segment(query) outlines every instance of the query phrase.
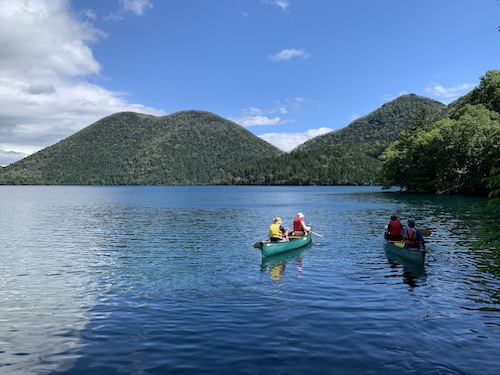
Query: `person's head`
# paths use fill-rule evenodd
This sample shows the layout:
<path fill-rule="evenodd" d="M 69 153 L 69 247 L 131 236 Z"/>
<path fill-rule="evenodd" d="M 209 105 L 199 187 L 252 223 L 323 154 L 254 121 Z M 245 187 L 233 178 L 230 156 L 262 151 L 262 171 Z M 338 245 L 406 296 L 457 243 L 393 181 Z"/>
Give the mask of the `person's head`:
<path fill-rule="evenodd" d="M 397 220 L 398 219 L 396 215 L 392 215 L 391 218 L 391 220 Z"/>
<path fill-rule="evenodd" d="M 409 219 L 408 220 L 408 226 L 412 228 L 415 227 L 415 219 L 411 218 Z"/>
<path fill-rule="evenodd" d="M 282 222 L 282 221 L 280 217 L 275 217 L 274 219 L 274 223 L 277 224 L 279 223 L 280 225 Z"/>
<path fill-rule="evenodd" d="M 299 212 L 298 214 L 297 212 L 297 217 L 300 218 L 304 218 L 304 217 L 303 213 Z"/>

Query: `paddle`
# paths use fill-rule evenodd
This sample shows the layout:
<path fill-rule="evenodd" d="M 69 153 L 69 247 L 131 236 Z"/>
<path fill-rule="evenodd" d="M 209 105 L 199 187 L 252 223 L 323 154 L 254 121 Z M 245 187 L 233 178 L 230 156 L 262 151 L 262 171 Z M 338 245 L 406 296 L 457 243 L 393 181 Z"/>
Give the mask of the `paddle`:
<path fill-rule="evenodd" d="M 310 232 L 315 235 L 319 237 L 324 238 L 324 236 L 318 233 L 314 232 L 311 230 Z"/>
<path fill-rule="evenodd" d="M 422 229 L 421 232 L 423 236 L 428 236 L 432 234 L 430 233 L 432 233 L 430 229 Z"/>

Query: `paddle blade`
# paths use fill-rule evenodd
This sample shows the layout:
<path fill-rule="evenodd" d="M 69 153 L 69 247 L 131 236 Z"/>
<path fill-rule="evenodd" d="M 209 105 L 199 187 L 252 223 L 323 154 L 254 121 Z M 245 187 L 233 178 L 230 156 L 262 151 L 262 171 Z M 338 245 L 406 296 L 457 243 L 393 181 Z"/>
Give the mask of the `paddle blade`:
<path fill-rule="evenodd" d="M 432 234 L 430 233 L 432 233 L 430 229 L 422 229 L 421 232 L 423 236 L 428 236 Z"/>
<path fill-rule="evenodd" d="M 261 249 L 262 247 L 262 242 L 257 242 L 252 245 L 255 249 L 256 248 Z"/>

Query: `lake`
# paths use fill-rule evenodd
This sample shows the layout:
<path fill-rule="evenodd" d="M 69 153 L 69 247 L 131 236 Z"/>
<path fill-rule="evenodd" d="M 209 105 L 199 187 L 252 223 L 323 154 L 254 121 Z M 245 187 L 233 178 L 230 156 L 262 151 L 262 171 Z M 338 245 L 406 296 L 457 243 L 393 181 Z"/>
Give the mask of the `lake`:
<path fill-rule="evenodd" d="M 498 220 L 485 211 L 472 207 L 485 199 L 466 197 L 442 197 L 388 193 L 377 187 L 98 187 L 0 186 L 0 374 L 436 374 L 500 374 L 500 287 L 498 267 L 487 246 L 481 244 L 483 223 Z M 403 219 L 414 217 L 419 228 L 430 228 L 427 258 L 423 268 L 387 255 L 382 230 L 394 212 Z M 310 246 L 263 260 L 259 251 L 250 245 L 265 238 L 273 217 L 280 216 L 288 227 L 299 210 L 317 234 Z"/>

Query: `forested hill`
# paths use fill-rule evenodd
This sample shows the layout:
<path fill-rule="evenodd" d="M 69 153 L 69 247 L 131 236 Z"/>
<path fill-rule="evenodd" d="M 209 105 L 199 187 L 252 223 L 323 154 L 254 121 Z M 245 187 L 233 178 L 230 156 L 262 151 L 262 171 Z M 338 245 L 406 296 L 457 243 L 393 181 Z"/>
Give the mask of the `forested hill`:
<path fill-rule="evenodd" d="M 386 104 L 366 116 L 354 121 L 345 128 L 316 137 L 299 146 L 290 153 L 277 158 L 267 159 L 248 165 L 244 165 L 223 175 L 217 182 L 222 184 L 319 185 L 361 185 L 374 184 L 381 164 L 377 158 L 389 144 L 397 139 L 400 132 L 417 127 L 444 117 L 447 112 L 447 107 L 440 102 L 416 95 L 411 94 L 402 96 Z"/>
<path fill-rule="evenodd" d="M 225 172 L 241 164 L 260 160 L 264 157 L 282 155 L 282 151 L 257 137 L 239 125 L 209 112 L 197 111 L 184 111 L 167 116 L 159 117 L 127 112 L 115 114 L 102 119 L 52 146 L 4 168 L 0 172 L 0 184 L 99 185 L 177 185 L 208 184 Z"/>
<path fill-rule="evenodd" d="M 447 106 L 440 102 L 424 97 L 413 94 L 409 94 L 398 97 L 394 100 L 383 105 L 378 109 L 365 116 L 355 120 L 346 127 L 314 138 L 297 147 L 297 150 L 308 150 L 336 144 L 348 144 L 357 145 L 365 143 L 369 146 L 375 156 L 377 156 L 392 142 L 397 139 L 400 132 L 426 123 L 430 123 L 440 119 L 447 115 Z"/>

